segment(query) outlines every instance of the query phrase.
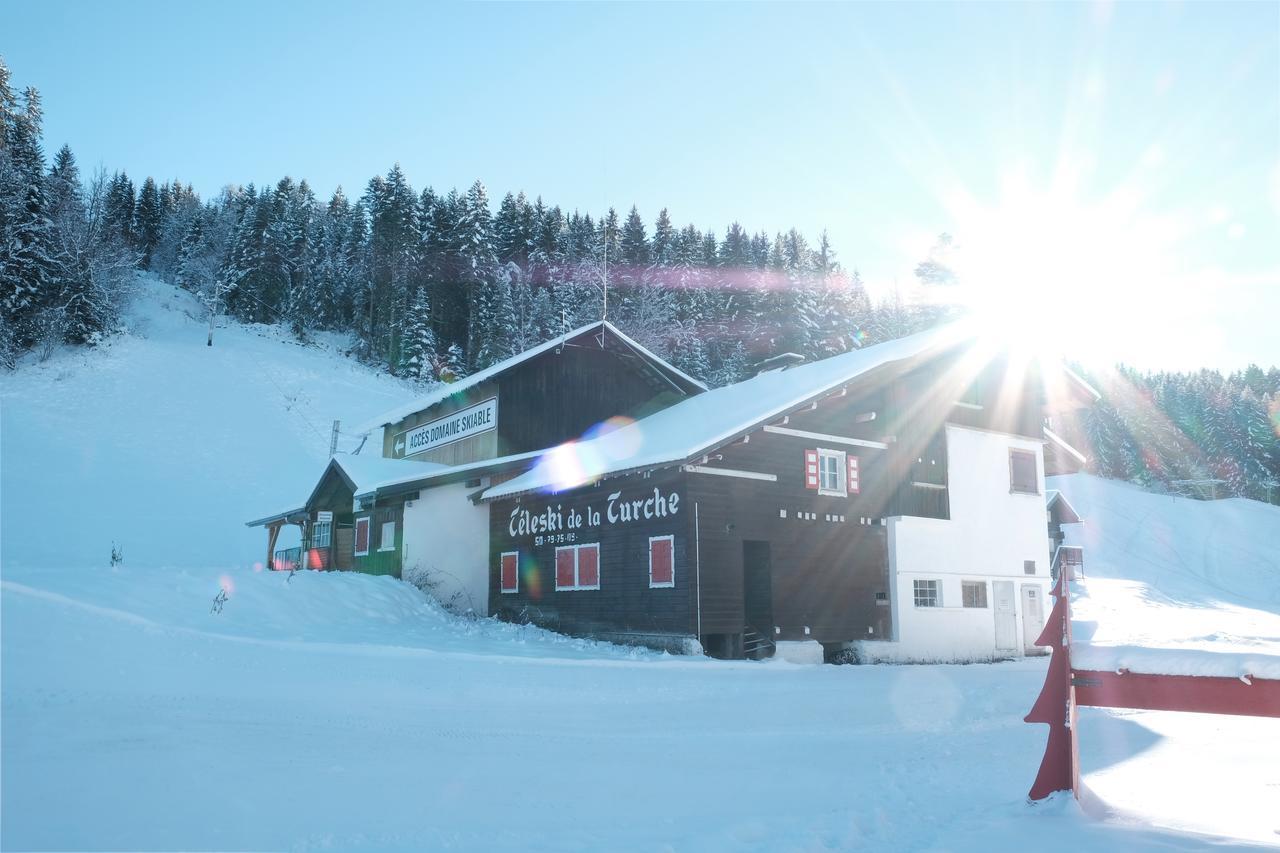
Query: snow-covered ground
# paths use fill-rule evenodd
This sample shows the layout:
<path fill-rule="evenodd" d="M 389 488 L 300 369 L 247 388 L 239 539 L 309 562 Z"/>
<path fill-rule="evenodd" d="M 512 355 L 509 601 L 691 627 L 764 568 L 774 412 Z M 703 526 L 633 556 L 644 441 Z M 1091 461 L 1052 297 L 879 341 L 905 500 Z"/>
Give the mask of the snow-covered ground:
<path fill-rule="evenodd" d="M 1253 676 L 1280 679 L 1280 508 L 1240 498 L 1207 502 L 1146 492 L 1135 486 L 1086 475 L 1050 478 L 1049 488 L 1059 488 L 1086 521 L 1067 528 L 1067 542 L 1085 547 L 1085 579 L 1076 584 L 1073 601 L 1074 665 L 1080 668 L 1189 675 Z"/>
<path fill-rule="evenodd" d="M 1024 802 L 1044 745 L 1045 728 L 1021 722 L 1044 678 L 1045 660 L 974 666 L 834 667 L 679 658 L 569 639 L 535 629 L 448 617 L 414 588 L 382 576 L 254 571 L 263 533 L 242 528 L 245 517 L 285 507 L 319 475 L 331 418 L 358 420 L 412 393 L 343 359 L 332 347 L 300 347 L 272 328 L 228 326 L 210 351 L 183 295 L 153 283 L 136 312 L 146 337 L 125 338 L 89 358 L 72 352 L 0 377 L 0 816 L 0 849 L 599 850 L 1216 850 L 1280 844 L 1280 725 L 1276 721 L 1085 709 L 1081 721 L 1082 763 L 1094 795 L 1083 810 L 1064 796 L 1035 806 Z M 1190 637 L 1216 648 L 1212 631 L 1188 621 L 1230 619 L 1231 642 L 1268 643 L 1277 638 L 1276 510 L 1246 503 L 1193 504 L 1166 519 L 1153 497 L 1123 485 L 1074 477 L 1058 484 L 1086 517 L 1088 582 L 1137 583 L 1135 599 L 1180 609 Z M 1211 531 L 1158 551 L 1148 539 L 1162 525 Z M 125 565 L 107 566 L 112 539 L 125 545 Z M 1226 540 L 1263 543 L 1245 555 L 1228 553 Z M 210 612 L 222 589 L 229 593 L 220 613 Z"/>

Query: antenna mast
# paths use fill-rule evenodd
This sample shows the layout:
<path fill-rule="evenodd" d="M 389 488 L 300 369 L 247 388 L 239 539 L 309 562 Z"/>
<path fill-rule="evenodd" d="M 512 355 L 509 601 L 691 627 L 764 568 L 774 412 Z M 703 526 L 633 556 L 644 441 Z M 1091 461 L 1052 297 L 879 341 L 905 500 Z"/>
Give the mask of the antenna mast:
<path fill-rule="evenodd" d="M 608 253 L 609 235 L 607 227 L 604 233 L 603 262 L 602 274 L 603 286 L 603 309 L 602 320 L 607 320 L 608 300 L 607 294 L 608 278 Z"/>

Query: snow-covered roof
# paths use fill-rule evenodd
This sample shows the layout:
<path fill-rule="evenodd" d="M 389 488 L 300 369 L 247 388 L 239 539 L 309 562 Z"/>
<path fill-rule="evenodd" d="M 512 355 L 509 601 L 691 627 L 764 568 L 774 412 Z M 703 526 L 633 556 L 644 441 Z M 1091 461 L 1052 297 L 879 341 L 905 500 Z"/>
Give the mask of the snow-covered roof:
<path fill-rule="evenodd" d="M 355 427 L 355 433 L 367 433 L 394 423 L 437 404 L 454 395 L 481 384 L 518 365 L 577 338 L 598 330 L 606 330 L 662 371 L 669 373 L 697 389 L 706 390 L 706 385 L 668 363 L 606 321 L 599 321 L 580 327 L 452 383 L 439 385 L 426 394 L 400 406 L 389 410 Z"/>
<path fill-rule="evenodd" d="M 969 325 L 958 321 L 903 338 L 782 371 L 770 371 L 745 381 L 698 394 L 639 420 L 582 441 L 569 443 L 547 452 L 529 472 L 485 491 L 482 498 L 489 500 L 530 491 L 559 491 L 627 470 L 657 467 L 689 459 L 720 445 L 759 424 L 771 420 L 871 370 L 945 348 L 974 337 Z"/>
<path fill-rule="evenodd" d="M 352 484 L 356 495 L 369 491 L 380 482 L 400 478 L 412 478 L 449 470 L 449 466 L 441 464 L 409 459 L 392 459 L 375 455 L 364 456 L 345 454 L 336 454 L 332 461 L 340 467 Z"/>
<path fill-rule="evenodd" d="M 1061 368 L 1067 376 L 1075 382 L 1093 398 L 1095 402 L 1101 400 L 1102 396 L 1097 390 L 1084 379 L 1064 364 Z"/>
<path fill-rule="evenodd" d="M 355 497 L 363 497 L 378 492 L 395 492 L 410 489 L 415 486 L 431 486 L 446 478 L 465 479 L 467 475 L 506 468 L 536 459 L 547 451 L 540 450 L 481 460 L 452 466 L 438 465 L 430 465 L 431 470 L 395 471 L 391 476 L 372 481 L 356 490 Z"/>
<path fill-rule="evenodd" d="M 1083 519 L 1067 499 L 1060 490 L 1052 489 L 1046 490 L 1046 509 L 1052 511 L 1056 504 L 1066 511 L 1063 517 L 1064 519 L 1062 523 L 1077 523 L 1082 521 Z"/>
<path fill-rule="evenodd" d="M 1078 460 L 1081 465 L 1087 464 L 1087 458 L 1079 451 L 1073 447 L 1060 436 L 1047 427 L 1043 427 L 1043 433 L 1045 437 L 1073 457 Z"/>

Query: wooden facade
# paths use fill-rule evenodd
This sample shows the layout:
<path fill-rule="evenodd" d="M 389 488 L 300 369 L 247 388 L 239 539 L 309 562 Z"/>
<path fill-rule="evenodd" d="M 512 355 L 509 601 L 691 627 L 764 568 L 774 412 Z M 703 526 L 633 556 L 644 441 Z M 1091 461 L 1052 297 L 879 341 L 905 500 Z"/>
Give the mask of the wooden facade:
<path fill-rule="evenodd" d="M 615 417 L 638 419 L 704 390 L 634 347 L 603 324 L 494 374 L 488 380 L 466 387 L 440 401 L 385 427 L 382 452 L 386 458 L 403 458 L 409 448 L 403 445 L 405 435 L 411 430 L 491 399 L 496 400 L 497 419 L 495 428 L 413 455 L 418 460 L 454 465 L 546 449 L 580 436 L 596 425 Z"/>
<path fill-rule="evenodd" d="M 569 633 L 612 638 L 668 638 L 662 645 L 675 646 L 679 638 L 697 638 L 710 653 L 733 658 L 782 640 L 816 640 L 833 651 L 856 640 L 890 639 L 894 635 L 892 596 L 885 518 L 898 515 L 949 519 L 947 423 L 1035 438 L 1042 422 L 1034 375 L 1011 374 L 1006 363 L 996 360 L 976 375 L 956 371 L 957 355 L 869 372 L 770 421 L 745 425 L 741 434 L 693 459 L 653 472 L 635 472 L 555 495 L 532 495 L 496 500 L 491 504 L 490 611 L 507 619 L 532 622 Z M 610 504 L 651 497 L 654 489 L 681 497 L 677 517 L 635 518 L 625 523 L 567 527 L 569 518 L 588 518 Z M 599 543 L 599 589 L 557 589 L 556 547 L 582 542 Z M 674 535 L 675 587 L 649 587 L 648 542 L 665 535 Z M 809 457 L 820 448 L 849 466 L 843 495 L 814 488 Z M 502 554 L 519 554 L 520 588 L 502 591 Z M 515 523 L 523 516 L 551 518 L 552 529 L 541 535 Z"/>

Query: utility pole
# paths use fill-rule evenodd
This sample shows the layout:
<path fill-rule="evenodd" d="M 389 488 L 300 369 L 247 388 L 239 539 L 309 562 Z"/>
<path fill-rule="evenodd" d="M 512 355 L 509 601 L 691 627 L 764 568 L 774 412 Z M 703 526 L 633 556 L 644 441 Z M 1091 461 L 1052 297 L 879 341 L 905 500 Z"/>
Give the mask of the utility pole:
<path fill-rule="evenodd" d="M 602 276 L 603 286 L 603 311 L 602 320 L 607 320 L 608 300 L 607 296 L 608 276 L 608 254 L 609 236 L 607 228 L 604 235 L 603 260 Z"/>
<path fill-rule="evenodd" d="M 329 452 L 330 458 L 333 458 L 336 454 L 339 431 L 340 421 L 335 419 L 332 425 L 330 447 Z"/>

